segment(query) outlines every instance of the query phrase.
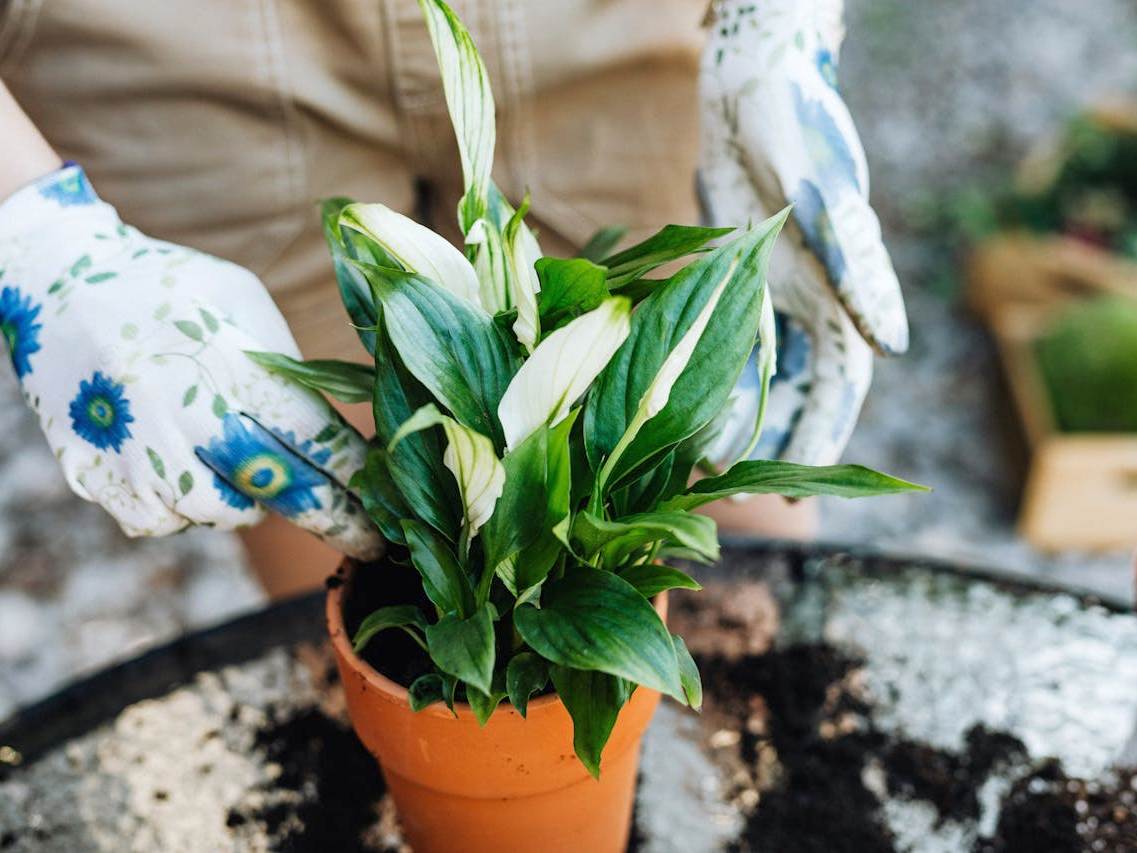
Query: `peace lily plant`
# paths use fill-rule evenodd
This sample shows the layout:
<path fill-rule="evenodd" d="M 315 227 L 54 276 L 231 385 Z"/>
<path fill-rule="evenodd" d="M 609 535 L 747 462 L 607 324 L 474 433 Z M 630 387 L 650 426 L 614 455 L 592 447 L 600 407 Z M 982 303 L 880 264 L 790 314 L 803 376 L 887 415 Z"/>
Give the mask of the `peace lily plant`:
<path fill-rule="evenodd" d="M 757 342 L 763 394 L 774 371 L 774 313 L 765 283 L 768 259 L 787 212 L 737 231 L 670 225 L 633 247 L 611 254 L 618 233 L 604 231 L 577 258 L 545 258 L 525 220 L 529 201 L 513 208 L 490 179 L 495 140 L 494 105 L 485 68 L 467 30 L 442 0 L 420 0 L 440 66 L 466 185 L 458 210 L 464 253 L 431 230 L 382 205 L 328 200 L 322 213 L 344 304 L 374 365 L 327 361 L 300 362 L 275 354 L 251 353 L 258 362 L 342 400 L 372 402 L 377 431 L 365 467 L 352 482 L 366 510 L 390 544 L 388 559 L 408 563 L 420 573 L 430 612 L 411 603 L 381 607 L 364 620 L 353 639 L 359 651 L 380 631 L 401 628 L 428 654 L 431 667 L 408 686 L 413 708 L 465 699 L 483 725 L 505 698 L 524 716 L 531 696 L 553 687 L 573 719 L 575 753 L 594 776 L 618 713 L 639 684 L 698 709 L 702 693 L 698 671 L 681 637 L 670 634 L 650 601 L 665 590 L 700 586 L 668 560 L 715 561 L 719 555 L 715 523 L 692 510 L 727 495 L 773 493 L 795 498 L 826 494 L 850 497 L 908 491 L 919 487 L 854 464 L 819 468 L 743 457 L 721 473 L 689 484 Z M 665 278 L 649 278 L 653 269 L 687 258 L 685 266 Z"/>

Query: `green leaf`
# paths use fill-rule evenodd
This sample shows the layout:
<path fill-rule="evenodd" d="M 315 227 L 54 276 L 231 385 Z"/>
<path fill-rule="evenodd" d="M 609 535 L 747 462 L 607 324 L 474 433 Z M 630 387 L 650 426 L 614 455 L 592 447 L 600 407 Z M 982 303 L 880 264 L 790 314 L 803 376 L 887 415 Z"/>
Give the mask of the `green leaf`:
<path fill-rule="evenodd" d="M 666 590 L 678 588 L 693 590 L 702 590 L 701 585 L 691 577 L 676 568 L 655 562 L 632 565 L 622 570 L 618 575 L 638 590 L 644 597 L 649 599 Z"/>
<path fill-rule="evenodd" d="M 490 605 L 484 604 L 469 618 L 463 619 L 453 614 L 446 614 L 436 623 L 426 628 L 427 643 L 430 655 L 439 669 L 465 682 L 486 694 L 491 693 L 495 654 L 495 638 Z"/>
<path fill-rule="evenodd" d="M 190 471 L 183 471 L 178 478 L 178 486 L 180 494 L 184 496 L 192 490 L 194 483 L 194 479 Z"/>
<path fill-rule="evenodd" d="M 502 429 L 496 414 L 497 407 L 519 364 L 513 348 L 491 316 L 419 276 L 394 270 L 366 267 L 365 272 L 372 285 L 376 301 L 382 305 L 382 319 L 390 340 L 406 368 L 462 424 L 492 439 L 497 449 L 504 445 Z"/>
<path fill-rule="evenodd" d="M 668 225 L 647 239 L 619 253 L 606 258 L 602 262 L 608 269 L 608 287 L 615 291 L 633 282 L 657 267 L 693 253 L 703 248 L 708 242 L 731 232 L 734 228 L 713 228 L 676 225 Z"/>
<path fill-rule="evenodd" d="M 380 608 L 374 611 L 364 619 L 357 630 L 353 639 L 353 647 L 356 653 L 360 652 L 373 637 L 380 632 L 392 628 L 401 628 L 417 642 L 423 646 L 422 638 L 411 629 L 416 628 L 421 631 L 425 631 L 427 627 L 426 619 L 417 607 L 409 605 L 394 605 Z"/>
<path fill-rule="evenodd" d="M 457 681 L 447 674 L 431 673 L 418 677 L 408 688 L 409 703 L 413 711 L 417 712 L 437 702 L 444 702 L 453 714 Z"/>
<path fill-rule="evenodd" d="M 577 257 L 597 263 L 610 254 L 627 233 L 627 228 L 623 226 L 607 226 L 596 231 L 578 253 Z"/>
<path fill-rule="evenodd" d="M 668 632 L 655 609 L 631 584 L 612 573 L 592 568 L 577 568 L 566 573 L 563 579 L 546 583 L 542 591 L 540 608 L 524 604 L 514 611 L 515 625 L 522 638 L 538 653 L 553 663 L 578 669 L 602 671 L 660 691 L 683 701 L 675 651 Z"/>
<path fill-rule="evenodd" d="M 152 468 L 161 480 L 165 480 L 166 475 L 163 461 L 157 452 L 150 447 L 146 447 L 146 452 Z"/>
<path fill-rule="evenodd" d="M 554 665 L 549 667 L 549 674 L 557 692 L 573 720 L 575 752 L 593 778 L 599 778 L 602 752 L 628 695 L 628 691 L 619 678 L 601 672 L 585 671 Z"/>
<path fill-rule="evenodd" d="M 196 398 L 199 389 L 198 385 L 194 384 L 188 388 L 183 397 L 182 403 L 183 407 L 187 407 L 191 405 Z"/>
<path fill-rule="evenodd" d="M 444 465 L 451 473 L 457 483 L 462 505 L 464 547 L 490 517 L 504 486 L 505 470 L 489 438 L 472 430 L 440 412 L 434 403 L 429 403 L 418 410 L 403 424 L 393 438 L 389 447 L 395 448 L 404 437 L 437 426 L 442 426 L 447 439 L 447 446 L 443 458 Z"/>
<path fill-rule="evenodd" d="M 466 684 L 466 698 L 480 726 L 484 726 L 506 695 L 505 691 L 495 689 L 486 694 L 470 684 Z"/>
<path fill-rule="evenodd" d="M 486 565 L 494 568 L 513 593 L 517 594 L 543 581 L 560 550 L 554 529 L 568 517 L 570 503 L 571 471 L 569 439 L 577 414 L 573 412 L 554 428 L 540 427 L 504 458 L 505 484 L 493 515 L 482 530 Z M 524 553 L 525 559 L 512 559 Z"/>
<path fill-rule="evenodd" d="M 680 636 L 673 634 L 672 637 L 679 663 L 680 677 L 684 692 L 689 706 L 697 711 L 701 708 L 703 695 L 700 675 L 696 664 L 683 640 Z"/>
<path fill-rule="evenodd" d="M 584 259 L 562 259 L 545 257 L 536 261 L 536 270 L 542 287 L 537 295 L 542 330 L 546 333 L 599 306 L 609 294 L 605 279 L 606 273 L 604 268 Z"/>
<path fill-rule="evenodd" d="M 196 341 L 200 342 L 204 339 L 204 334 L 200 326 L 196 322 L 185 320 L 179 320 L 174 323 L 176 328 L 188 337 Z"/>
<path fill-rule="evenodd" d="M 520 652 L 511 659 L 506 670 L 506 683 L 507 693 L 512 704 L 522 716 L 526 718 L 528 701 L 532 695 L 543 690 L 549 679 L 548 667 L 543 659 L 533 652 Z"/>
<path fill-rule="evenodd" d="M 321 204 L 321 218 L 325 237 L 332 255 L 336 278 L 342 301 L 362 343 L 369 354 L 374 352 L 377 314 L 370 286 L 360 270 L 352 264 L 351 260 L 360 260 L 380 265 L 389 265 L 389 259 L 382 255 L 382 250 L 356 231 L 345 235 L 339 225 L 339 217 L 344 208 L 353 203 L 350 198 L 338 197 L 324 200 Z"/>
<path fill-rule="evenodd" d="M 87 277 L 86 277 L 85 281 L 90 284 L 97 284 L 115 278 L 118 274 L 112 271 L 97 273 Z"/>
<path fill-rule="evenodd" d="M 670 499 L 660 507 L 664 510 L 690 510 L 732 494 L 776 494 L 791 498 L 800 498 L 823 495 L 851 498 L 919 491 L 931 491 L 928 487 L 902 480 L 860 465 L 810 466 L 774 460 L 741 461 L 722 475 L 700 480 L 685 492 Z"/>
<path fill-rule="evenodd" d="M 458 562 L 449 545 L 437 532 L 423 523 L 410 519 L 402 519 L 401 525 L 410 553 L 412 563 L 422 577 L 424 590 L 429 598 L 443 614 L 455 612 L 463 618 L 474 611 L 473 590 L 466 572 Z M 452 673 L 461 677 L 460 673 Z"/>
<path fill-rule="evenodd" d="M 388 541 L 401 545 L 407 545 L 400 521 L 410 516 L 411 512 L 393 481 L 389 469 L 390 459 L 386 451 L 377 447 L 369 447 L 364 466 L 350 478 L 349 486 L 359 497 L 365 511 Z"/>
<path fill-rule="evenodd" d="M 633 315 L 630 335 L 595 384 L 585 411 L 586 450 L 594 468 L 603 472 L 601 479 L 607 488 L 615 488 L 653 466 L 677 444 L 697 432 L 722 410 L 753 348 L 759 322 L 766 267 L 776 237 L 787 214 L 783 212 L 684 268 L 645 300 Z"/>
<path fill-rule="evenodd" d="M 246 355 L 257 364 L 269 371 L 286 377 L 316 391 L 325 393 L 344 403 L 371 402 L 375 382 L 375 370 L 372 366 L 337 360 L 297 360 L 282 354 L 267 352 L 245 351 Z"/>
<path fill-rule="evenodd" d="M 214 415 L 219 418 L 223 418 L 228 411 L 228 405 L 224 397 L 219 394 L 215 394 L 211 405 Z"/>
<path fill-rule="evenodd" d="M 388 473 L 405 503 L 415 515 L 453 541 L 458 539 L 461 506 L 456 482 L 443 463 L 443 447 L 436 430 L 426 430 L 406 436 L 390 454 L 387 467 Z M 420 408 L 431 401 L 429 393 L 401 364 L 384 332 L 380 331 L 373 340 L 375 361 L 375 385 L 373 397 L 373 410 L 378 440 L 385 449 L 404 423 Z"/>
<path fill-rule="evenodd" d="M 581 512 L 576 516 L 572 529 L 573 540 L 578 543 L 583 554 L 590 557 L 601 551 L 606 567 L 618 566 L 631 552 L 644 545 L 657 542 L 688 548 L 710 562 L 718 559 L 719 549 L 715 523 L 710 517 L 682 512 L 654 512 L 631 515 L 615 521 L 607 521 L 588 512 Z"/>

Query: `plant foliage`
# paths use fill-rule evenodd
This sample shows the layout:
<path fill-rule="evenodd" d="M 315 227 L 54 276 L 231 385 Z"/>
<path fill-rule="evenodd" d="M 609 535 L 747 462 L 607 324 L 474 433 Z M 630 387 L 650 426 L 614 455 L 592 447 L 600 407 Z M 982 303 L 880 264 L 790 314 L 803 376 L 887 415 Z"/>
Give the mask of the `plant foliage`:
<path fill-rule="evenodd" d="M 712 563 L 719 555 L 714 522 L 689 511 L 716 498 L 739 493 L 858 496 L 908 491 L 921 487 L 857 466 L 810 468 L 777 461 L 739 461 L 719 476 L 687 484 L 754 346 L 760 346 L 760 381 L 768 384 L 773 368 L 773 327 L 765 281 L 770 255 L 787 212 L 738 231 L 669 225 L 637 245 L 611 254 L 623 232 L 607 228 L 575 259 L 546 258 L 525 222 L 528 200 L 513 208 L 489 177 L 494 145 L 493 100 L 484 66 L 464 25 L 441 0 L 420 0 L 440 66 L 466 183 L 457 218 L 466 242 L 461 252 L 419 224 L 381 205 L 333 199 L 324 204 L 324 222 L 345 307 L 374 365 L 300 361 L 256 353 L 257 362 L 340 399 L 372 401 L 377 431 L 367 463 L 352 484 L 397 558 L 418 570 L 430 614 L 408 603 L 385 607 L 364 621 L 354 640 L 359 649 L 383 629 L 405 630 L 426 650 L 434 668 L 409 685 L 413 707 L 465 698 L 483 723 L 503 700 L 525 715 L 531 697 L 552 685 L 574 718 L 576 753 L 593 775 L 621 707 L 640 685 L 698 708 L 702 698 L 697 669 L 682 640 L 669 633 L 651 600 L 667 589 L 699 589 L 696 581 L 667 561 L 674 557 Z M 645 278 L 666 263 L 680 268 L 664 279 Z"/>

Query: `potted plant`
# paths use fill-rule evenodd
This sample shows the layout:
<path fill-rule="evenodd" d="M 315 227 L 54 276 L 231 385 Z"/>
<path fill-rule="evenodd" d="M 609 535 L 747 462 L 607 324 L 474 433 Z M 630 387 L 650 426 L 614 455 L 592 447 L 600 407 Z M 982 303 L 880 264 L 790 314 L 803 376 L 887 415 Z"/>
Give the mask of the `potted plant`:
<path fill-rule="evenodd" d="M 764 281 L 767 261 L 786 212 L 740 231 L 672 226 L 618 254 L 594 243 L 589 257 L 544 258 L 525 221 L 528 199 L 514 208 L 493 185 L 494 107 L 484 67 L 466 29 L 442 0 L 420 0 L 439 62 L 466 182 L 457 217 L 466 241 L 464 254 L 421 225 L 381 205 L 329 200 L 322 211 L 343 300 L 373 363 L 301 362 L 260 352 L 254 358 L 336 397 L 373 402 L 376 432 L 365 467 L 352 483 L 390 547 L 375 565 L 345 564 L 328 597 L 328 623 L 353 725 L 382 767 L 414 850 L 621 850 L 627 840 L 640 738 L 662 693 L 697 709 L 702 699 L 698 671 L 683 642 L 665 628 L 668 589 L 700 587 L 668 558 L 714 561 L 719 553 L 714 521 L 691 510 L 735 493 L 871 495 L 921 488 L 857 465 L 814 468 L 775 461 L 745 461 L 687 487 L 756 341 L 761 341 L 760 376 L 767 385 L 774 368 L 773 312 Z M 666 279 L 646 276 L 661 265 L 694 257 Z"/>

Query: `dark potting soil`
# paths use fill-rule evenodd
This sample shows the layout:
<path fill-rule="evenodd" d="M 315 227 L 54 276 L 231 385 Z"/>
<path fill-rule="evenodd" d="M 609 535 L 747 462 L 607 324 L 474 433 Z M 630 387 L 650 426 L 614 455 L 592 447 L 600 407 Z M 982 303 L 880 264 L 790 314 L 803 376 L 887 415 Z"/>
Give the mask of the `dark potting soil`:
<path fill-rule="evenodd" d="M 352 584 L 344 601 L 344 620 L 349 637 L 353 636 L 365 618 L 380 607 L 399 604 L 416 605 L 425 614 L 433 613 L 433 606 L 423 591 L 421 575 L 396 553 L 380 562 L 362 565 L 357 569 Z M 400 685 L 408 686 L 418 677 L 432 671 L 432 664 L 426 653 L 403 630 L 385 630 L 373 637 L 361 652 L 360 657 L 380 673 Z M 327 580 L 330 586 L 343 584 L 343 577 L 338 573 Z"/>
<path fill-rule="evenodd" d="M 234 828 L 251 821 L 262 823 L 272 850 L 282 853 L 308 853 L 312 851 L 375 851 L 375 846 L 365 841 L 378 819 L 376 808 L 386 788 L 373 757 L 369 755 L 348 726 L 313 707 L 284 720 L 271 722 L 257 733 L 255 748 L 263 754 L 265 761 L 279 764 L 281 771 L 261 805 L 254 807 L 236 807 L 228 813 L 227 824 Z"/>
<path fill-rule="evenodd" d="M 733 851 L 773 850 L 794 853 L 890 853 L 897 845 L 881 813 L 880 795 L 931 803 L 941 821 L 975 822 L 981 812 L 977 792 L 994 771 L 1018 779 L 1002 803 L 994 836 L 978 840 L 974 853 L 1079 853 L 1083 851 L 1137 851 L 1137 771 L 1111 773 L 1109 778 L 1090 781 L 1068 777 L 1057 762 L 1032 760 L 1022 742 L 1012 735 L 976 726 L 967 733 L 962 751 L 952 752 L 886 734 L 874 725 L 871 706 L 850 686 L 863 662 L 824 644 L 799 646 L 733 659 L 706 657 L 699 659 L 706 692 L 717 712 L 735 720 L 741 759 L 750 767 L 762 766 L 761 755 L 773 749 L 778 769 L 771 779 L 757 781 L 761 797 Z M 878 781 L 870 788 L 865 772 L 876 770 Z M 755 707 L 761 708 L 762 725 L 753 725 Z"/>

